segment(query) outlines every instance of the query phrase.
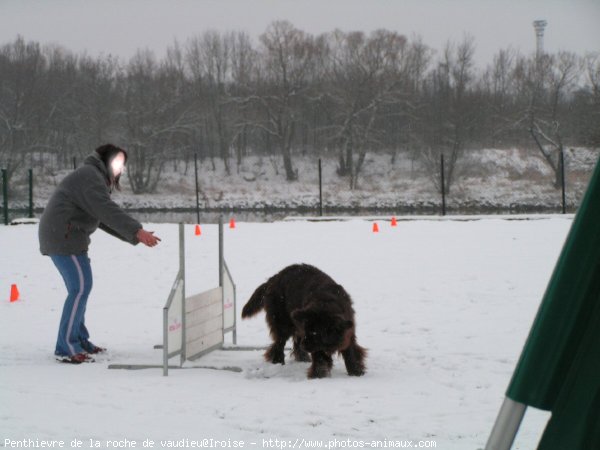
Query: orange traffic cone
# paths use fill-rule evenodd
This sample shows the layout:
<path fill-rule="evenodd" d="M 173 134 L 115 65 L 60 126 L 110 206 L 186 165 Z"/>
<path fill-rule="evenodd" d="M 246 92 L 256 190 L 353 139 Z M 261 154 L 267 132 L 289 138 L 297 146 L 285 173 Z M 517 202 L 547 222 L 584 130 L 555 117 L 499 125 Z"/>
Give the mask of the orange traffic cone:
<path fill-rule="evenodd" d="M 201 229 L 199 224 L 198 223 L 195 227 L 195 234 L 196 236 L 200 236 L 201 234 Z"/>
<path fill-rule="evenodd" d="M 231 218 L 230 221 L 229 228 L 234 229 L 236 226 L 234 218 Z"/>
<path fill-rule="evenodd" d="M 16 284 L 13 284 L 11 285 L 10 302 L 16 302 L 18 299 L 19 301 L 19 291 Z"/>
<path fill-rule="evenodd" d="M 373 223 L 373 225 L 372 229 L 373 233 L 377 233 L 379 232 L 379 228 L 377 223 L 375 223 L 377 222 Z"/>
<path fill-rule="evenodd" d="M 397 225 L 397 221 L 395 217 L 392 217 L 391 221 L 391 225 L 392 227 L 396 227 Z"/>

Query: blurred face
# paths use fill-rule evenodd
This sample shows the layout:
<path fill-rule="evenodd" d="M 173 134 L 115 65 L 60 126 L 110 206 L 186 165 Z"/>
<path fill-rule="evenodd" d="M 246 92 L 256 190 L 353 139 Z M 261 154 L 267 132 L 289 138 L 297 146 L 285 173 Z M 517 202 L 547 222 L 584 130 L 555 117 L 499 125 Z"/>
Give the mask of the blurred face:
<path fill-rule="evenodd" d="M 111 167 L 115 178 L 122 174 L 125 164 L 125 157 L 123 153 L 119 152 L 112 160 L 111 163 Z"/>

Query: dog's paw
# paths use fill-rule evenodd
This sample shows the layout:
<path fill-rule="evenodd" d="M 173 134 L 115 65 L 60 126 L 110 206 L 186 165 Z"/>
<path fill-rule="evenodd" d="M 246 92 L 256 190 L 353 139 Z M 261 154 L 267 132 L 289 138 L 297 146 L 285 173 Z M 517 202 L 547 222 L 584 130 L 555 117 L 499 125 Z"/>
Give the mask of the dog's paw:
<path fill-rule="evenodd" d="M 265 352 L 264 357 L 265 361 L 270 362 L 274 364 L 280 364 L 284 365 L 285 363 L 285 356 L 283 352 L 278 349 L 275 349 L 272 347 Z"/>
<path fill-rule="evenodd" d="M 312 361 L 311 357 L 309 353 L 304 351 L 293 351 L 292 354 L 296 362 L 310 362 Z"/>
<path fill-rule="evenodd" d="M 284 355 L 265 355 L 265 360 L 273 364 L 278 364 L 285 365 L 285 359 Z"/>
<path fill-rule="evenodd" d="M 366 372 L 367 371 L 363 368 L 353 368 L 355 369 L 347 370 L 347 372 L 349 376 L 363 376 Z"/>
<path fill-rule="evenodd" d="M 307 375 L 309 379 L 321 378 L 325 378 L 330 376 L 331 375 L 331 371 L 329 367 L 325 366 L 311 366 L 308 371 Z"/>

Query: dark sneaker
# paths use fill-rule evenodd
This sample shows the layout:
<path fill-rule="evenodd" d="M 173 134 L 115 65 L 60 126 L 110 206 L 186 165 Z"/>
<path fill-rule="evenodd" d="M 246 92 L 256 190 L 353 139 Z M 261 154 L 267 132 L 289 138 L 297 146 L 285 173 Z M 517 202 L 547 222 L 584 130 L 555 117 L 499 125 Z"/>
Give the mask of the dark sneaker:
<path fill-rule="evenodd" d="M 107 352 L 107 349 L 93 345 L 87 350 L 86 350 L 88 354 L 103 354 Z"/>
<path fill-rule="evenodd" d="M 105 348 L 99 347 L 88 341 L 86 341 L 81 343 L 82 346 L 84 351 L 89 354 L 97 354 L 104 353 L 108 350 Z"/>
<path fill-rule="evenodd" d="M 95 362 L 95 360 L 85 353 L 80 353 L 70 356 L 57 356 L 57 361 L 65 363 L 74 364 L 88 363 Z"/>

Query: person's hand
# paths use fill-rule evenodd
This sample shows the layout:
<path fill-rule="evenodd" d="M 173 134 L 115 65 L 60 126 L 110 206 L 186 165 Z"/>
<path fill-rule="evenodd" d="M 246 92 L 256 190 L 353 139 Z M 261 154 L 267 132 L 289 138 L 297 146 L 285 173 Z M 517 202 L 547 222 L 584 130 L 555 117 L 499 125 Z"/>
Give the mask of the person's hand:
<path fill-rule="evenodd" d="M 139 229 L 136 235 L 138 241 L 149 247 L 153 247 L 157 245 L 161 240 L 161 239 L 156 236 L 154 236 L 154 232 L 150 231 L 147 231 L 143 229 Z"/>

